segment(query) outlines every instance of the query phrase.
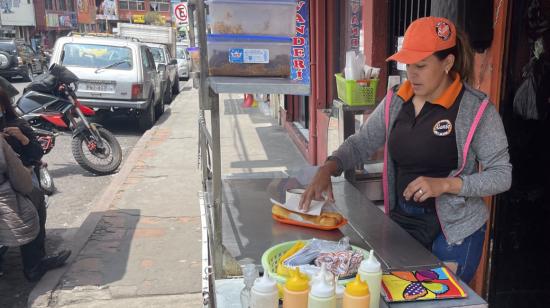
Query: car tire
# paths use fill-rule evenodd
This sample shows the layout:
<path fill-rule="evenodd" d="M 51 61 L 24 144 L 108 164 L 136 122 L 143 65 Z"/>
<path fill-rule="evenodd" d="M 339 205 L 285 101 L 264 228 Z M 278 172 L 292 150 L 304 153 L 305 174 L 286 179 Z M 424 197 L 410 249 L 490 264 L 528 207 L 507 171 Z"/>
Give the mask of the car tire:
<path fill-rule="evenodd" d="M 173 99 L 172 90 L 167 87 L 164 92 L 162 104 L 166 104 L 170 105 Z"/>
<path fill-rule="evenodd" d="M 33 70 L 32 72 L 32 67 L 28 66 L 27 67 L 25 73 L 23 76 L 24 80 L 28 82 L 32 82 L 34 79 Z"/>
<path fill-rule="evenodd" d="M 165 108 L 164 97 L 163 100 L 157 103 L 155 107 L 155 117 L 157 121 L 160 117 L 161 117 L 165 110 Z"/>
<path fill-rule="evenodd" d="M 140 130 L 144 132 L 152 128 L 155 123 L 155 102 L 154 97 L 149 100 L 149 102 L 147 108 L 143 110 L 140 114 L 138 118 L 138 126 Z"/>
<path fill-rule="evenodd" d="M 178 95 L 180 93 L 179 80 L 180 80 L 179 76 L 176 75 L 176 77 L 174 81 L 174 83 L 172 87 L 172 94 L 174 95 Z"/>

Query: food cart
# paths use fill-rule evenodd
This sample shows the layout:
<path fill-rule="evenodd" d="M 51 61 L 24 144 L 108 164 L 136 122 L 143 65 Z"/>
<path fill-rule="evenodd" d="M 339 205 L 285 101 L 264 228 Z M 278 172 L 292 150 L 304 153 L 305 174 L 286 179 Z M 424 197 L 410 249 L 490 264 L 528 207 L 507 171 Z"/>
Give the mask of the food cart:
<path fill-rule="evenodd" d="M 270 198 L 283 201 L 286 189 L 305 187 L 308 183 L 303 171 L 289 172 L 238 174 L 224 177 L 221 173 L 220 130 L 220 114 L 219 109 L 220 95 L 226 93 L 262 93 L 300 95 L 310 95 L 309 85 L 281 78 L 237 77 L 208 77 L 205 12 L 204 0 L 190 1 L 191 14 L 197 19 L 200 48 L 200 73 L 195 75 L 199 80 L 200 113 L 199 120 L 199 146 L 203 180 L 203 191 L 200 196 L 203 231 L 203 287 L 204 305 L 208 307 L 240 307 L 239 293 L 243 285 L 236 262 L 246 260 L 260 265 L 262 254 L 269 248 L 280 243 L 293 240 L 314 238 L 334 240 L 347 236 L 351 244 L 368 250 L 373 249 L 384 270 L 404 269 L 411 270 L 443 266 L 440 261 L 381 211 L 344 177 L 333 178 L 333 187 L 335 199 L 335 208 L 348 219 L 348 224 L 334 231 L 324 231 L 282 224 L 272 220 Z M 463 282 L 459 282 L 467 294 L 467 298 L 393 304 L 380 300 L 380 307 L 487 307 L 487 303 Z M 208 124 L 206 112 L 210 112 Z"/>

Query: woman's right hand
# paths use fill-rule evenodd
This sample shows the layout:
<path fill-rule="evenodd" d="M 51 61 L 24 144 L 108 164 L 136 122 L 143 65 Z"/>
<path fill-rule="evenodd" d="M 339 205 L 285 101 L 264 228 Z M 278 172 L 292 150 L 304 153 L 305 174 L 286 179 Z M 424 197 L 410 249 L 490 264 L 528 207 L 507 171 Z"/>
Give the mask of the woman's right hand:
<path fill-rule="evenodd" d="M 321 167 L 320 167 L 307 188 L 301 197 L 299 206 L 300 210 L 306 212 L 309 210 L 310 206 L 312 200 L 326 200 L 324 196 L 327 196 L 328 201 L 334 201 L 334 198 L 332 188 L 331 176 L 337 168 L 336 161 L 328 161 Z"/>

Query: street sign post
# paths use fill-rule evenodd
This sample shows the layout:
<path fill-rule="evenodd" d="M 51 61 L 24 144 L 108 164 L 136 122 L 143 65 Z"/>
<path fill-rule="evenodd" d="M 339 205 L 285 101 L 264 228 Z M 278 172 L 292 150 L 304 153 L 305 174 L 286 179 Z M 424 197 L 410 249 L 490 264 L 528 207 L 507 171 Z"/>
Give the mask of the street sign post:
<path fill-rule="evenodd" d="M 188 24 L 188 12 L 187 3 L 180 3 L 174 6 L 174 14 L 176 21 L 177 26 L 186 25 Z"/>

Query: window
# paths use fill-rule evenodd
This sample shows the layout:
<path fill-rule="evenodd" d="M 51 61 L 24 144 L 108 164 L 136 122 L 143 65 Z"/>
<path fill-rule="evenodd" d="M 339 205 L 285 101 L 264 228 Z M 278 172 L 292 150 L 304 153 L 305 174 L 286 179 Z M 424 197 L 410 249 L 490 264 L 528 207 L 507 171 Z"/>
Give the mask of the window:
<path fill-rule="evenodd" d="M 58 5 L 60 10 L 65 10 L 67 9 L 65 0 L 58 0 Z"/>
<path fill-rule="evenodd" d="M 131 48 L 103 45 L 72 43 L 68 43 L 63 46 L 63 51 L 62 64 L 69 66 L 74 66 L 92 68 L 98 68 L 110 66 L 109 69 L 124 70 L 131 70 L 133 65 L 133 60 Z"/>
<path fill-rule="evenodd" d="M 53 10 L 54 9 L 53 4 L 53 0 L 46 0 L 45 3 L 45 8 L 49 10 Z"/>
<path fill-rule="evenodd" d="M 143 66 L 146 70 L 150 70 L 151 68 L 150 57 L 150 53 L 148 49 L 149 48 L 143 47 L 142 50 L 142 62 Z"/>
<path fill-rule="evenodd" d="M 154 0 L 149 2 L 151 11 L 168 12 L 170 11 L 170 0 Z"/>
<path fill-rule="evenodd" d="M 67 7 L 68 11 L 69 11 L 73 12 L 74 10 L 74 1 L 72 0 L 67 0 Z"/>
<path fill-rule="evenodd" d="M 122 0 L 120 1 L 119 2 L 119 9 L 124 10 L 129 10 L 144 11 L 145 9 L 145 7 L 144 0 Z"/>
<path fill-rule="evenodd" d="M 166 63 L 165 59 L 164 52 L 161 48 L 150 47 L 149 49 L 151 52 L 153 56 L 155 63 L 157 64 L 161 63 L 164 64 Z"/>

